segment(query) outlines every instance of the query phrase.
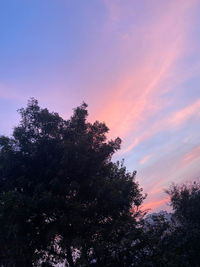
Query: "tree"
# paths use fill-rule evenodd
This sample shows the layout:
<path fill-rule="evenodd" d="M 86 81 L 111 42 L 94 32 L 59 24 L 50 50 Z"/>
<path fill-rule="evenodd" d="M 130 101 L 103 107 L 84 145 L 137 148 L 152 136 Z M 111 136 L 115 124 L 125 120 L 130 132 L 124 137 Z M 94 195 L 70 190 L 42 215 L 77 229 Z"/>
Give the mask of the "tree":
<path fill-rule="evenodd" d="M 171 205 L 174 211 L 174 216 L 179 223 L 183 225 L 189 224 L 196 225 L 200 225 L 200 184 L 197 182 L 195 182 L 191 184 L 173 185 L 166 191 L 169 196 L 171 201 Z"/>
<path fill-rule="evenodd" d="M 191 267 L 189 266 L 199 267 L 200 259 L 199 253 L 200 249 L 200 185 L 196 182 L 192 184 L 173 185 L 166 191 L 170 198 L 170 203 L 173 210 L 170 220 L 168 220 L 157 215 L 154 219 L 154 222 L 149 224 L 143 233 L 146 238 L 145 244 L 147 253 L 145 256 L 141 266 L 161 266 L 172 267 L 176 266 Z"/>
<path fill-rule="evenodd" d="M 171 201 L 171 205 L 174 211 L 173 216 L 174 222 L 172 230 L 171 228 L 171 233 L 166 244 L 168 244 L 168 255 L 171 259 L 173 263 L 177 263 L 181 266 L 199 266 L 200 260 L 200 253 L 199 255 L 200 247 L 200 185 L 197 181 L 192 184 L 172 185 L 167 192 L 170 197 Z"/>
<path fill-rule="evenodd" d="M 118 258 L 113 256 L 114 247 L 122 242 L 122 234 L 128 225 L 132 225 L 132 229 L 137 229 L 137 219 L 140 215 L 139 207 L 144 199 L 141 188 L 135 181 L 135 173 L 128 173 L 122 162 L 113 163 L 111 159 L 113 154 L 120 148 L 121 140 L 117 138 L 108 142 L 105 134 L 109 131 L 106 125 L 97 121 L 93 123 L 87 122 L 87 105 L 84 103 L 74 110 L 73 116 L 68 120 L 62 119 L 58 114 L 39 107 L 37 100 L 31 99 L 26 107 L 19 110 L 21 117 L 20 125 L 14 129 L 12 137 L 0 136 L 0 222 L 2 226 L 0 230 L 0 247 L 1 265 L 6 266 L 38 266 L 41 258 L 51 267 L 51 262 L 66 259 L 69 266 L 74 266 L 79 264 L 87 266 L 94 264 L 101 266 L 103 262 L 107 263 L 110 258 Z M 124 256 L 121 252 L 117 255 L 123 258 Z M 105 256 L 101 252 L 106 251 Z"/>

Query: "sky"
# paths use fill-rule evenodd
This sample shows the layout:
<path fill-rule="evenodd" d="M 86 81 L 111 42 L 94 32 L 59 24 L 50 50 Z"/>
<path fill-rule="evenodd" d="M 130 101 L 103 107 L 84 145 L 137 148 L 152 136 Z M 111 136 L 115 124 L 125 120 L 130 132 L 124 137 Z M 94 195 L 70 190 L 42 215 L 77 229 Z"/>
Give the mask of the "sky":
<path fill-rule="evenodd" d="M 57 112 L 66 120 L 70 117 L 73 109 L 84 101 L 88 104 L 89 116 L 90 121 L 104 121 L 110 129 L 109 138 L 120 137 L 123 141 L 121 149 L 115 156 L 113 160 L 125 159 L 125 164 L 130 172 L 137 170 L 137 179 L 147 196 L 143 208 L 151 208 L 151 212 L 169 208 L 168 197 L 164 192 L 171 184 L 192 181 L 200 177 L 200 29 L 200 0 L 43 0 L 1 0 L 0 6 L 0 134 L 9 135 L 20 120 L 16 110 L 27 105 L 27 100 L 31 97 L 38 99 L 41 106 Z"/>

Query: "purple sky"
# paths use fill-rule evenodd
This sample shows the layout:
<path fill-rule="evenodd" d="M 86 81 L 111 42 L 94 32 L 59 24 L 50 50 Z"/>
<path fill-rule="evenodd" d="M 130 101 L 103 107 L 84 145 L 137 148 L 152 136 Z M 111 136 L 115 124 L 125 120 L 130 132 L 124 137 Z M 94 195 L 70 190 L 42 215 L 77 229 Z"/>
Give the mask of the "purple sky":
<path fill-rule="evenodd" d="M 89 106 L 90 120 L 96 120 L 105 121 L 110 129 L 109 137 L 120 136 L 123 140 L 122 150 L 113 159 L 125 158 L 125 164 L 130 171 L 138 170 L 137 178 L 145 191 L 149 194 L 144 206 L 157 210 L 165 208 L 166 196 L 163 190 L 173 182 L 177 183 L 197 179 L 200 175 L 200 26 L 200 0 L 194 0 L 87 0 L 36 0 L 32 1 L 22 0 L 5 0 L 0 3 L 0 117 L 1 129 L 0 134 L 10 134 L 19 119 L 16 110 L 26 104 L 29 97 L 36 97 L 42 106 L 58 112 L 66 119 L 71 115 L 72 109 L 80 104 L 84 100 Z"/>

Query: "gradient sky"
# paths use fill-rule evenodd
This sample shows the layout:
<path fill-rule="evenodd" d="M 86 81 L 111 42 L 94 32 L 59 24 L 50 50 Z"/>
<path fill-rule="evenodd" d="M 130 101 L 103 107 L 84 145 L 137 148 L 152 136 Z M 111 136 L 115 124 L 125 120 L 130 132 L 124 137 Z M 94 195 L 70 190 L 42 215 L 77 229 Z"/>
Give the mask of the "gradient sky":
<path fill-rule="evenodd" d="M 89 120 L 93 121 L 97 119 L 106 122 L 110 129 L 109 138 L 120 136 L 123 142 L 121 151 L 113 159 L 125 159 L 125 164 L 130 171 L 137 170 L 137 179 L 148 195 L 144 207 L 157 211 L 166 207 L 167 195 L 162 191 L 173 182 L 178 183 L 195 179 L 200 176 L 200 24 L 200 0 L 16 0 L 1 0 L 0 5 L 0 121 L 1 125 L 0 134 L 10 135 L 19 118 L 15 110 L 26 105 L 28 98 L 35 97 L 43 107 L 47 107 L 52 111 L 58 111 L 66 120 L 72 113 L 72 109 L 80 104 L 84 100 L 89 106 Z"/>

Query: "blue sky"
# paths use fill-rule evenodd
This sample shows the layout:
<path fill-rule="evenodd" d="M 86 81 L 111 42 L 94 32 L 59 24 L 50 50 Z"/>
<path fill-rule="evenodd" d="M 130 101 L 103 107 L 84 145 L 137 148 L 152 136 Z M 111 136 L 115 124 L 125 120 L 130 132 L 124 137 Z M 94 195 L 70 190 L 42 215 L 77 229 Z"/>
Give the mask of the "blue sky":
<path fill-rule="evenodd" d="M 19 120 L 16 110 L 25 105 L 30 97 L 35 97 L 42 106 L 58 112 L 66 119 L 72 114 L 72 109 L 84 101 L 89 104 L 89 120 L 93 121 L 97 119 L 106 122 L 110 129 L 109 138 L 120 136 L 123 141 L 121 150 L 113 159 L 125 159 L 125 164 L 130 171 L 138 170 L 137 178 L 145 191 L 149 193 L 145 203 L 145 207 L 157 210 L 166 207 L 166 196 L 162 191 L 173 182 L 190 181 L 199 177 L 200 169 L 200 128 L 199 124 L 200 114 L 200 17 L 200 2 L 196 0 L 179 0 L 175 1 L 149 0 L 74 0 L 36 0 L 32 1 L 12 0 L 5 0 L 0 3 L 0 111 L 1 134 L 10 134 Z"/>

